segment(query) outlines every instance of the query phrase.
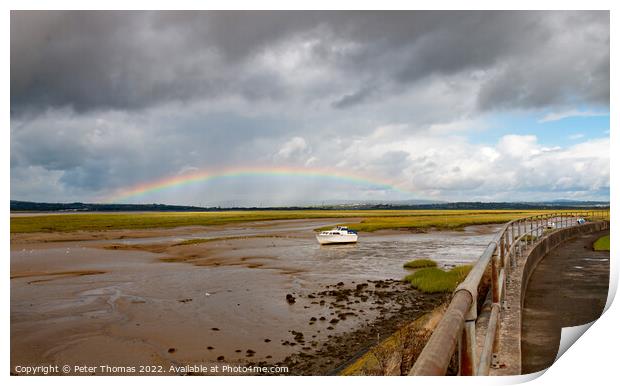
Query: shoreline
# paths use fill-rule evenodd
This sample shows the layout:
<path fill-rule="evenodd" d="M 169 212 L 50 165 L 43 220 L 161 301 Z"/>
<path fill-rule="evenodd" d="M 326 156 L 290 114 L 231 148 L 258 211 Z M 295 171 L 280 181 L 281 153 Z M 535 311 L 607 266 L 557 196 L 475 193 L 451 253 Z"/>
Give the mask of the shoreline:
<path fill-rule="evenodd" d="M 402 325 L 435 308 L 441 301 L 441 295 L 423 295 L 400 281 L 406 272 L 401 265 L 416 255 L 441 253 L 451 259 L 460 256 L 474 258 L 497 226 L 476 226 L 457 231 L 418 233 L 384 230 L 366 234 L 357 245 L 320 247 L 314 238 L 314 228 L 327 224 L 321 220 L 288 220 L 284 222 L 185 228 L 149 231 L 146 238 L 136 238 L 133 232 L 115 240 L 96 238 L 99 233 L 91 233 L 92 240 L 52 242 L 25 238 L 11 244 L 11 364 L 38 363 L 81 363 L 86 359 L 94 365 L 111 361 L 118 365 L 131 363 L 174 364 L 214 363 L 236 365 L 265 362 L 290 366 L 292 374 L 328 374 L 367 350 L 370 342 L 388 336 Z M 214 241 L 184 245 L 178 241 L 206 237 Z M 445 243 L 447 239 L 459 242 L 455 249 Z M 288 293 L 296 299 L 292 305 L 288 300 Z"/>
<path fill-rule="evenodd" d="M 290 375 L 336 375 L 353 363 L 400 329 L 441 306 L 449 299 L 449 294 L 425 294 L 411 288 L 409 284 L 398 280 L 369 281 L 370 286 L 375 285 L 375 293 L 377 288 L 384 288 L 377 295 L 379 302 L 388 298 L 386 309 L 373 322 L 353 331 L 348 332 L 329 340 L 313 353 L 309 354 L 300 353 L 291 355 L 277 365 L 289 366 Z M 345 288 L 339 291 L 350 294 L 354 297 L 363 297 L 368 291 L 356 289 L 361 287 L 357 285 L 355 292 Z M 340 295 L 336 293 L 336 298 Z"/>

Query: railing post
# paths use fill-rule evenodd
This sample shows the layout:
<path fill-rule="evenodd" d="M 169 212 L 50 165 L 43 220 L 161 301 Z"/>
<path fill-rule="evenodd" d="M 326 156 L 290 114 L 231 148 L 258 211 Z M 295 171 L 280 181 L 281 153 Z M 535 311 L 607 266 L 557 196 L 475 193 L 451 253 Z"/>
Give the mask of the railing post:
<path fill-rule="evenodd" d="M 475 327 L 476 317 L 470 319 L 468 314 L 468 317 L 464 324 L 461 336 L 459 340 L 459 375 L 464 376 L 471 376 L 475 375 L 475 369 L 477 369 L 477 365 L 475 355 L 476 350 Z M 475 313 L 477 303 L 475 298 L 472 307 Z"/>
<path fill-rule="evenodd" d="M 498 303 L 500 295 L 500 287 L 501 283 L 499 283 L 499 272 L 501 268 L 501 263 L 504 258 L 504 250 L 503 248 L 504 244 L 504 240 L 502 237 L 500 240 L 500 251 L 499 260 L 496 258 L 498 257 L 496 253 L 491 257 L 491 278 L 492 300 L 493 303 Z"/>
<path fill-rule="evenodd" d="M 521 258 L 522 254 L 522 244 L 520 239 L 521 235 L 521 221 L 518 221 L 517 224 L 517 239 L 519 239 L 519 241 L 517 244 L 518 250 L 519 248 L 518 254 L 519 252 L 519 258 Z"/>
<path fill-rule="evenodd" d="M 505 233 L 503 234 L 502 234 L 499 240 L 499 253 L 500 257 L 499 266 L 501 266 L 505 265 L 506 255 L 506 238 L 507 234 Z"/>
<path fill-rule="evenodd" d="M 500 345 L 500 341 L 501 333 L 500 335 L 501 325 L 501 317 L 502 316 L 498 316 L 497 321 L 497 325 L 495 331 L 495 336 L 494 340 L 491 366 L 495 368 L 499 368 L 499 357 Z M 501 309 L 502 305 L 498 303 L 499 309 L 499 314 L 501 315 Z"/>
<path fill-rule="evenodd" d="M 506 238 L 508 245 L 507 244 L 508 254 L 508 263 L 511 267 L 515 266 L 513 265 L 514 259 L 514 248 L 512 248 L 514 241 L 514 223 L 511 223 L 509 237 Z"/>
<path fill-rule="evenodd" d="M 507 246 L 506 238 L 502 237 L 500 241 L 500 253 L 499 260 L 496 260 L 493 255 L 491 260 L 492 268 L 492 275 L 493 281 L 492 292 L 492 310 L 497 309 L 498 316 L 497 316 L 492 350 L 491 367 L 497 367 L 498 363 L 498 358 L 500 339 L 500 330 L 502 303 L 502 293 L 505 298 L 506 289 L 505 286 L 508 279 L 508 265 L 510 265 L 510 250 L 509 243 Z M 509 261 L 506 265 L 505 257 L 507 251 Z M 502 279 L 502 269 L 504 270 Z"/>
<path fill-rule="evenodd" d="M 561 222 L 561 228 L 565 228 L 565 214 L 563 211 L 560 216 Z"/>
<path fill-rule="evenodd" d="M 540 215 L 539 220 L 539 235 L 542 236 L 544 231 L 543 222 L 544 224 L 544 215 Z"/>

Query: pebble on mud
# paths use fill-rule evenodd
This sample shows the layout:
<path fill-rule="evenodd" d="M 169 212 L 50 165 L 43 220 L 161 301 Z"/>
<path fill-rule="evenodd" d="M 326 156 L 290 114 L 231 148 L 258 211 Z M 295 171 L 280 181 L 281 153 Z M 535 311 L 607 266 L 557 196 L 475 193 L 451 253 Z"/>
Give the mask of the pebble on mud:
<path fill-rule="evenodd" d="M 290 304 L 292 304 L 296 302 L 296 301 L 295 297 L 291 294 L 287 294 L 286 297 L 287 302 Z"/>
<path fill-rule="evenodd" d="M 174 348 L 169 348 L 168 351 L 168 353 L 172 353 L 176 352 L 176 349 Z"/>

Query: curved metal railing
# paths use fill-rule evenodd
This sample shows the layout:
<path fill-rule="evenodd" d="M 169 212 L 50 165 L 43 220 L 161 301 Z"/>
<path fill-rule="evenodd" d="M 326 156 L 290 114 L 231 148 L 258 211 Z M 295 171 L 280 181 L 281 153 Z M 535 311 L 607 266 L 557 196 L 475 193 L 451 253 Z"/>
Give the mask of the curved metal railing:
<path fill-rule="evenodd" d="M 562 211 L 531 216 L 511 221 L 504 225 L 488 245 L 466 278 L 455 290 L 449 306 L 408 375 L 445 375 L 451 360 L 458 346 L 459 352 L 458 359 L 459 375 L 488 375 L 494 356 L 498 349 L 499 322 L 502 310 L 501 303 L 504 298 L 506 281 L 511 269 L 515 267 L 519 259 L 524 256 L 524 252 L 540 238 L 557 229 L 581 225 L 580 218 L 588 221 L 609 219 L 609 208 L 601 210 L 573 211 Z M 491 264 L 491 296 L 492 302 L 491 311 L 483 346 L 479 357 L 476 357 L 476 332 L 478 289 L 482 279 Z"/>

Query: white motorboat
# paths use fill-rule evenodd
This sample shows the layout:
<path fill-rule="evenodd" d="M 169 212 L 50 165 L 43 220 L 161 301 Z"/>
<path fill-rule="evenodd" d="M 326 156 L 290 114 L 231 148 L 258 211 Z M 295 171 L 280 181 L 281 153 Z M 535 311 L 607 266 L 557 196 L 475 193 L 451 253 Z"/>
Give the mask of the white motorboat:
<path fill-rule="evenodd" d="M 347 227 L 338 226 L 334 229 L 320 232 L 316 237 L 318 241 L 321 245 L 330 244 L 356 243 L 358 238 L 357 233 Z"/>

